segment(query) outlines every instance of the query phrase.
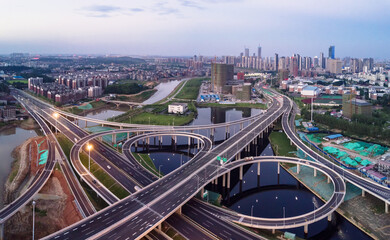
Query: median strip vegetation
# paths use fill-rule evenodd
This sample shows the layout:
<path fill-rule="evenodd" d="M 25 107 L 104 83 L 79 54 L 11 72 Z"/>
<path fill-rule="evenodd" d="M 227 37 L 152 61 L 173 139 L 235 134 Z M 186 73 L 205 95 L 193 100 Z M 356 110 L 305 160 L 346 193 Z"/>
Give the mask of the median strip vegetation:
<path fill-rule="evenodd" d="M 294 153 L 292 153 L 297 151 L 296 147 L 291 145 L 289 140 L 284 132 L 272 132 L 269 137 L 270 142 L 275 153 L 275 155 L 280 156 L 292 157 L 296 157 Z"/>
<path fill-rule="evenodd" d="M 121 199 L 129 195 L 129 193 L 121 186 L 97 164 L 91 159 L 91 171 L 98 181 L 99 181 L 115 195 L 119 198 Z M 57 137 L 59 143 L 64 152 L 68 159 L 70 159 L 70 151 L 73 146 L 73 143 L 67 138 L 62 134 L 59 134 Z M 80 157 L 81 161 L 86 168 L 88 169 L 88 155 L 84 153 L 80 153 Z"/>
<path fill-rule="evenodd" d="M 159 176 L 159 173 L 157 169 L 154 164 L 154 163 L 148 154 L 146 154 L 134 153 L 134 156 L 137 161 L 140 162 L 140 163 L 143 167 L 147 169 L 154 174 L 154 175 Z"/>

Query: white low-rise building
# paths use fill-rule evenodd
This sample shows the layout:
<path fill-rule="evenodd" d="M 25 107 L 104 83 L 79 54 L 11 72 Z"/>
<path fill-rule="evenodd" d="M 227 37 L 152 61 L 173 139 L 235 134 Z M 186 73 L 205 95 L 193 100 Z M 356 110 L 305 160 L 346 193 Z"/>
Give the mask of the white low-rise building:
<path fill-rule="evenodd" d="M 168 113 L 172 113 L 176 114 L 178 113 L 182 114 L 186 112 L 188 109 L 188 104 L 186 103 L 173 103 L 168 105 Z"/>

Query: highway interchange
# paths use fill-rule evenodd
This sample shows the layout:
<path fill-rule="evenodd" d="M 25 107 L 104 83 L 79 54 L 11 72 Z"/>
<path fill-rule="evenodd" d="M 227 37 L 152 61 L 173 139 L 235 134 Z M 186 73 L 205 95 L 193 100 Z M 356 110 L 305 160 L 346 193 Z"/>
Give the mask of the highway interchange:
<path fill-rule="evenodd" d="M 99 134 L 90 135 L 71 122 L 62 117 L 55 120 L 52 116 L 52 109 L 28 96 L 24 95 L 38 107 L 31 112 L 35 111 L 43 118 L 57 128 L 76 144 L 72 150 L 71 161 L 76 170 L 85 170 L 79 173 L 94 190 L 112 206 L 92 215 L 93 211 L 88 211 L 84 220 L 48 237 L 54 239 L 84 239 L 89 237 L 96 238 L 124 238 L 136 239 L 141 237 L 167 219 L 170 215 L 178 210 L 181 211 L 181 206 L 188 201 L 204 186 L 215 178 L 218 174 L 219 164 L 215 160 L 216 156 L 225 156 L 231 159 L 236 155 L 261 132 L 266 130 L 276 120 L 282 116 L 282 127 L 291 140 L 307 154 L 317 160 L 322 157 L 318 155 L 299 140 L 291 128 L 291 122 L 288 117 L 292 107 L 292 103 L 287 97 L 278 97 L 274 103 L 264 115 L 252 117 L 244 120 L 249 122 L 249 126 L 233 136 L 217 147 L 212 149 L 212 144 L 208 138 L 202 136 L 202 148 L 190 162 L 159 180 L 152 174 L 138 165 L 131 157 L 131 152 L 126 150 L 132 141 L 127 141 L 124 146 L 124 152 L 128 159 L 95 139 Z M 93 144 L 95 149 L 91 153 L 91 157 L 126 189 L 133 194 L 126 198 L 121 200 L 117 198 L 98 182 L 94 183 L 94 179 L 80 162 L 78 153 L 86 142 Z M 368 191 L 372 191 L 379 197 L 388 196 L 384 199 L 389 200 L 388 189 L 360 178 L 348 172 L 336 168 L 324 158 L 321 162 L 336 170 L 339 174 L 366 187 Z M 170 127 L 168 131 L 194 131 L 196 126 L 189 127 Z M 161 130 L 162 128 L 153 126 L 153 130 L 144 127 L 136 131 L 141 132 Z M 192 208 L 197 211 L 192 200 L 184 208 Z M 136 193 L 135 186 L 145 187 Z M 114 133 L 130 131 L 129 130 L 114 130 Z M 215 128 L 209 126 L 200 126 L 201 129 Z M 328 213 L 316 215 L 327 217 Z M 236 121 L 235 124 L 240 124 L 244 121 Z M 335 200 L 340 202 L 341 195 Z M 145 135 L 141 135 L 137 138 L 142 139 Z M 234 125 L 221 124 L 226 127 Z M 336 195 L 344 191 L 336 191 Z M 245 218 L 240 221 L 245 224 Z M 106 168 L 108 163 L 111 168 Z M 284 224 L 289 220 L 284 219 Z M 213 207 L 212 212 L 217 210 Z M 253 219 L 249 221 L 253 224 Z"/>

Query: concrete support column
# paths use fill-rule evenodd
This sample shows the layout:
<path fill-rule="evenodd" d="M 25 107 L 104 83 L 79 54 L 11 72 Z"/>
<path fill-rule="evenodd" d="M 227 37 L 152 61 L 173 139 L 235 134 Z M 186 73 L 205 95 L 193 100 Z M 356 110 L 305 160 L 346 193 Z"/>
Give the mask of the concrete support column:
<path fill-rule="evenodd" d="M 272 229 L 272 234 L 275 234 L 276 230 L 274 229 Z"/>
<path fill-rule="evenodd" d="M 366 191 L 362 190 L 362 197 L 365 197 L 365 192 Z"/>
<path fill-rule="evenodd" d="M 3 222 L 0 226 L 0 240 L 4 240 L 4 224 Z"/>
<path fill-rule="evenodd" d="M 301 173 L 300 172 L 300 164 L 297 164 L 297 174 Z"/>
<path fill-rule="evenodd" d="M 127 132 L 127 140 L 128 140 L 130 136 L 130 132 Z"/>
<path fill-rule="evenodd" d="M 213 128 L 211 128 L 210 134 L 211 136 L 209 137 L 213 137 L 214 135 L 215 129 Z"/>
<path fill-rule="evenodd" d="M 314 167 L 314 177 L 318 176 L 317 175 L 317 171 Z"/>
<path fill-rule="evenodd" d="M 138 146 L 138 141 L 135 141 L 135 148 L 139 147 Z"/>
<path fill-rule="evenodd" d="M 222 187 L 225 187 L 226 177 L 225 173 L 222 177 Z"/>
<path fill-rule="evenodd" d="M 257 174 L 259 177 L 260 173 L 260 162 L 258 162 L 257 167 Z"/>
<path fill-rule="evenodd" d="M 112 137 L 112 144 L 116 144 L 116 134 L 113 134 Z"/>
<path fill-rule="evenodd" d="M 218 185 L 218 176 L 215 180 L 215 185 Z"/>
<path fill-rule="evenodd" d="M 307 234 L 308 234 L 308 224 L 304 225 L 304 233 Z"/>
<path fill-rule="evenodd" d="M 201 140 L 197 139 L 197 149 L 201 148 L 200 147 L 200 141 Z"/>
<path fill-rule="evenodd" d="M 385 213 L 389 213 L 389 205 L 386 201 L 385 204 Z"/>
<path fill-rule="evenodd" d="M 243 128 L 243 123 L 240 123 L 240 132 Z"/>
<path fill-rule="evenodd" d="M 242 180 L 243 178 L 243 166 L 240 166 L 239 175 L 239 180 Z"/>
<path fill-rule="evenodd" d="M 87 127 L 87 123 L 88 123 L 85 119 L 85 127 Z"/>
<path fill-rule="evenodd" d="M 191 145 L 191 137 L 188 137 L 188 145 Z"/>
<path fill-rule="evenodd" d="M 162 224 L 160 223 L 157 228 L 158 228 L 158 230 L 162 231 Z"/>
<path fill-rule="evenodd" d="M 329 214 L 327 218 L 327 219 L 329 222 L 332 221 L 332 214 Z"/>
<path fill-rule="evenodd" d="M 330 179 L 327 175 L 327 183 L 329 184 L 330 183 Z"/>
<path fill-rule="evenodd" d="M 182 214 L 182 207 L 181 207 L 175 212 L 180 215 Z"/>
<path fill-rule="evenodd" d="M 277 173 L 279 176 L 280 172 L 280 163 L 278 161 L 277 166 Z"/>
<path fill-rule="evenodd" d="M 203 198 L 204 192 L 204 188 L 201 188 L 200 192 L 201 198 Z"/>
<path fill-rule="evenodd" d="M 230 189 L 230 172 L 228 172 L 227 175 L 227 188 Z"/>

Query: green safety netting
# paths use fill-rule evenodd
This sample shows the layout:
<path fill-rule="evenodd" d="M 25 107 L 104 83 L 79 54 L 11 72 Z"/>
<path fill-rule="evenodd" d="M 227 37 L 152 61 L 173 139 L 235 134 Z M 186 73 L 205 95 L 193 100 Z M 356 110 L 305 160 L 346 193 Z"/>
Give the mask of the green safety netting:
<path fill-rule="evenodd" d="M 360 142 L 352 142 L 344 144 L 343 146 L 348 149 L 358 152 L 359 154 L 363 156 L 367 156 L 371 155 L 375 157 L 376 156 L 378 156 L 383 154 L 389 149 L 386 147 L 384 147 L 378 144 L 374 144 L 358 141 Z"/>
<path fill-rule="evenodd" d="M 307 137 L 311 142 L 320 143 L 322 142 L 322 138 L 321 135 L 317 134 L 308 134 L 306 135 Z"/>
<path fill-rule="evenodd" d="M 366 159 L 364 159 L 360 164 L 364 166 L 366 166 L 372 163 L 368 160 Z"/>
<path fill-rule="evenodd" d="M 336 154 L 340 151 L 338 149 L 333 147 L 327 146 L 326 148 L 325 146 L 323 150 L 329 153 L 334 154 Z"/>
<path fill-rule="evenodd" d="M 92 127 L 86 128 L 88 132 L 94 132 L 92 133 L 107 131 L 112 130 L 115 128 L 107 127 L 96 126 Z M 117 134 L 116 135 L 116 142 L 119 142 L 125 140 L 127 137 L 127 133 L 119 133 Z M 102 137 L 104 142 L 111 143 L 113 142 L 112 135 L 106 135 Z"/>
<path fill-rule="evenodd" d="M 40 156 L 39 161 L 39 165 L 42 165 L 46 163 L 47 162 L 48 154 L 48 150 L 44 150 L 44 151 Z"/>
<path fill-rule="evenodd" d="M 88 104 L 81 106 L 76 107 L 79 109 L 86 110 L 92 109 L 94 107 L 92 105 L 88 103 Z"/>
<path fill-rule="evenodd" d="M 340 158 L 348 156 L 348 154 L 347 153 L 343 151 L 339 151 L 336 157 L 336 158 Z"/>
<path fill-rule="evenodd" d="M 349 157 L 347 157 L 342 160 L 343 161 L 347 164 L 353 166 L 357 166 L 358 164 L 353 160 Z"/>

